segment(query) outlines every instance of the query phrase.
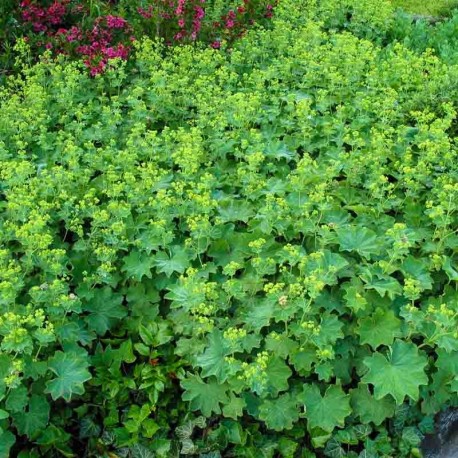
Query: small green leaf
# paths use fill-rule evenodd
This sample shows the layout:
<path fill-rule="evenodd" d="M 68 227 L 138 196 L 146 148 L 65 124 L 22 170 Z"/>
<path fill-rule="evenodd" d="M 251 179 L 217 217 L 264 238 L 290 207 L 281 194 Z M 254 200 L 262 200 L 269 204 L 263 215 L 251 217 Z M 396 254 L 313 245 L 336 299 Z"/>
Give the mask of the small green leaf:
<path fill-rule="evenodd" d="M 321 396 L 319 388 L 315 385 L 304 385 L 302 394 L 300 395 L 300 399 L 304 404 L 306 408 L 306 417 L 308 421 L 308 429 L 319 428 L 330 433 L 337 426 L 344 427 L 344 420 L 350 414 L 352 410 L 350 406 L 350 396 L 344 393 L 341 387 L 336 385 L 330 385 L 324 396 Z"/>
<path fill-rule="evenodd" d="M 190 374 L 186 379 L 182 380 L 181 385 L 185 390 L 181 398 L 186 401 L 190 401 L 192 410 L 200 410 L 205 417 L 210 417 L 212 413 L 220 414 L 221 412 L 220 404 L 227 404 L 229 399 L 226 393 L 227 387 L 215 381 L 205 382 L 197 375 Z"/>
<path fill-rule="evenodd" d="M 189 256 L 186 251 L 186 250 L 178 246 L 171 247 L 171 253 L 170 255 L 164 252 L 160 252 L 155 255 L 154 260 L 154 264 L 158 272 L 165 273 L 169 278 L 174 272 L 183 273 L 188 266 L 189 268 L 190 262 Z"/>
<path fill-rule="evenodd" d="M 394 415 L 396 404 L 391 396 L 386 396 L 378 400 L 373 397 L 369 391 L 368 386 L 360 383 L 357 389 L 351 390 L 351 403 L 354 413 L 359 416 L 361 421 L 366 424 L 372 422 L 378 427 L 386 418 L 390 418 Z"/>
<path fill-rule="evenodd" d="M 292 399 L 291 394 L 283 394 L 277 399 L 269 400 L 271 399 L 265 399 L 260 406 L 259 411 L 259 418 L 264 421 L 269 428 L 278 431 L 287 430 L 292 428 L 294 423 L 299 419 L 299 412 L 296 401 Z"/>
<path fill-rule="evenodd" d="M 69 402 L 74 394 L 79 395 L 84 394 L 84 383 L 92 378 L 88 369 L 89 365 L 86 359 L 76 354 L 70 353 L 65 353 L 58 351 L 49 362 L 49 368 L 57 377 L 52 380 L 47 382 L 47 387 L 46 392 L 51 394 L 53 400 L 61 398 Z"/>
<path fill-rule="evenodd" d="M 243 415 L 243 410 L 246 406 L 245 400 L 236 396 L 231 393 L 229 402 L 224 406 L 222 411 L 224 416 L 228 418 L 231 418 L 235 420 Z"/>
<path fill-rule="evenodd" d="M 398 406 L 404 402 L 405 396 L 409 396 L 412 400 L 417 401 L 419 394 L 419 386 L 427 384 L 428 378 L 424 370 L 427 364 L 427 360 L 425 356 L 418 354 L 417 346 L 411 343 L 404 342 L 396 339 L 387 356 L 377 352 L 370 357 L 364 358 L 364 363 L 369 369 L 368 373 L 363 377 L 362 382 L 374 384 L 374 392 L 375 398 L 379 400 L 389 394 L 396 400 Z"/>
<path fill-rule="evenodd" d="M 269 361 L 265 370 L 265 373 L 267 377 L 267 383 L 269 392 L 273 395 L 276 396 L 279 392 L 287 390 L 289 386 L 288 381 L 289 377 L 292 375 L 292 371 L 285 362 L 284 360 L 278 357 L 272 357 Z"/>
<path fill-rule="evenodd" d="M 208 377 L 212 375 L 216 376 L 219 383 L 222 383 L 227 380 L 229 364 L 223 359 L 232 352 L 231 351 L 228 345 L 225 341 L 220 331 L 215 331 L 208 336 L 208 345 L 204 353 L 197 357 L 197 363 L 202 369 L 201 377 Z"/>
<path fill-rule="evenodd" d="M 5 406 L 8 411 L 13 412 L 19 412 L 23 410 L 27 404 L 28 400 L 27 390 L 25 386 L 22 385 L 17 388 L 12 390 L 8 396 L 6 400 Z"/>
<path fill-rule="evenodd" d="M 154 266 L 154 260 L 152 256 L 138 251 L 134 249 L 128 256 L 124 258 L 124 264 L 121 271 L 126 273 L 127 278 L 131 278 L 137 281 L 141 281 L 141 279 L 145 276 L 148 278 L 152 278 L 152 273 L 151 271 Z"/>
<path fill-rule="evenodd" d="M 123 297 L 121 294 L 114 293 L 109 286 L 96 291 L 94 298 L 90 299 L 88 303 L 83 307 L 85 311 L 89 312 L 89 316 L 85 317 L 90 329 L 94 330 L 97 334 L 102 335 L 106 333 L 115 323 L 124 318 L 127 314 L 126 307 L 122 305 Z"/>
<path fill-rule="evenodd" d="M 365 317 L 359 320 L 358 332 L 360 336 L 362 344 L 368 343 L 374 349 L 381 345 L 391 345 L 393 342 L 395 337 L 399 337 L 402 335 L 401 328 L 401 321 L 397 318 L 392 310 L 385 310 L 381 308 L 377 308 L 375 312 L 369 317 Z"/>

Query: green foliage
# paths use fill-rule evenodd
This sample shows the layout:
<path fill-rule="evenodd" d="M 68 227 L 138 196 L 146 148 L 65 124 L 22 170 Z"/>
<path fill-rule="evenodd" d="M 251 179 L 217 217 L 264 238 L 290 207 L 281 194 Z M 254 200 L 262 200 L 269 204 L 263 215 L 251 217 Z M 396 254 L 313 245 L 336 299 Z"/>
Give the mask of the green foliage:
<path fill-rule="evenodd" d="M 74 456 L 83 452 L 99 456 L 177 457 L 181 455 L 258 457 L 413 456 L 435 413 L 457 403 L 458 307 L 457 274 L 458 147 L 456 141 L 457 68 L 441 57 L 387 39 L 396 20 L 389 4 L 377 1 L 282 1 L 270 31 L 255 27 L 228 52 L 189 46 L 168 49 L 147 39 L 138 44 L 130 67 L 118 61 L 104 74 L 91 78 L 80 64 L 44 55 L 38 65 L 28 66 L 28 46 L 22 41 L 15 50 L 22 73 L 8 78 L 0 93 L 0 456 Z"/>
<path fill-rule="evenodd" d="M 406 10 L 415 13 L 433 16 L 444 15 L 448 14 L 452 10 L 458 7 L 458 2 L 455 0 L 441 0 L 434 2 L 426 2 L 423 0 L 391 0 L 393 6 L 405 9 Z"/>

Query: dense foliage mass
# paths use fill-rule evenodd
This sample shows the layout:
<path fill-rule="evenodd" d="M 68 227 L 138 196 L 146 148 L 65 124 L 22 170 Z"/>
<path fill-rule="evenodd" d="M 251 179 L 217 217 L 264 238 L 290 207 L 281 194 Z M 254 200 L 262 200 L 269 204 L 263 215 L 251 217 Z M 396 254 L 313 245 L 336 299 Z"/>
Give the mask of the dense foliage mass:
<path fill-rule="evenodd" d="M 457 125 L 458 67 L 428 51 L 420 53 L 387 38 L 395 21 L 389 4 L 373 0 L 282 0 L 269 31 L 255 26 L 228 52 L 189 46 L 169 48 L 148 39 L 136 42 L 132 61 L 115 60 L 105 73 L 91 78 L 83 64 L 45 55 L 38 65 L 27 66 L 28 46 L 21 40 L 15 48 L 22 73 L 9 78 L 0 92 L 0 457 L 75 456 L 85 450 L 88 456 L 176 457 L 187 455 L 206 457 L 418 457 L 421 436 L 431 430 L 433 415 L 448 406 L 458 406 L 458 267 L 457 250 L 458 164 Z"/>

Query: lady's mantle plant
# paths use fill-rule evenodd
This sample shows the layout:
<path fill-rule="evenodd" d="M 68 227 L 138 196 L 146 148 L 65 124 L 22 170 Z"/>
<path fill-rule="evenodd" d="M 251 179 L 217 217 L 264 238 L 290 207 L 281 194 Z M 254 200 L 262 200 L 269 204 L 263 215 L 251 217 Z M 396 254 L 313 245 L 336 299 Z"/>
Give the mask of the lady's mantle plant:
<path fill-rule="evenodd" d="M 261 457 L 415 457 L 423 434 L 431 430 L 433 414 L 457 403 L 458 307 L 457 221 L 458 183 L 456 124 L 457 70 L 429 52 L 417 55 L 396 42 L 382 48 L 362 36 L 389 15 L 385 3 L 377 15 L 364 16 L 361 4 L 348 2 L 337 13 L 347 19 L 348 6 L 355 6 L 347 31 L 327 30 L 328 12 L 336 10 L 336 2 L 281 2 L 271 30 L 252 30 L 227 53 L 187 46 L 170 49 L 165 59 L 161 45 L 147 40 L 135 43 L 134 69 L 128 72 L 120 59 L 104 74 L 91 78 L 82 65 L 44 55 L 42 62 L 9 79 L 0 92 L 0 313 L 0 456 L 74 456 L 82 450 L 101 456 L 176 456 L 183 455 Z M 27 46 L 21 41 L 16 52 L 27 54 Z"/>

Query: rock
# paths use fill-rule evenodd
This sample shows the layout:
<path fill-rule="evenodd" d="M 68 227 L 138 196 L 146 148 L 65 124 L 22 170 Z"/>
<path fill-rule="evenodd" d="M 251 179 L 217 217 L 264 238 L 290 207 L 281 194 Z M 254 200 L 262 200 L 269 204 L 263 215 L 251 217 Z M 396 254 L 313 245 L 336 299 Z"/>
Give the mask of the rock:
<path fill-rule="evenodd" d="M 429 435 L 425 437 L 422 443 L 422 448 L 425 458 L 458 458 L 458 409 L 450 409 L 439 414 L 436 423 L 437 433 L 433 435 Z"/>

